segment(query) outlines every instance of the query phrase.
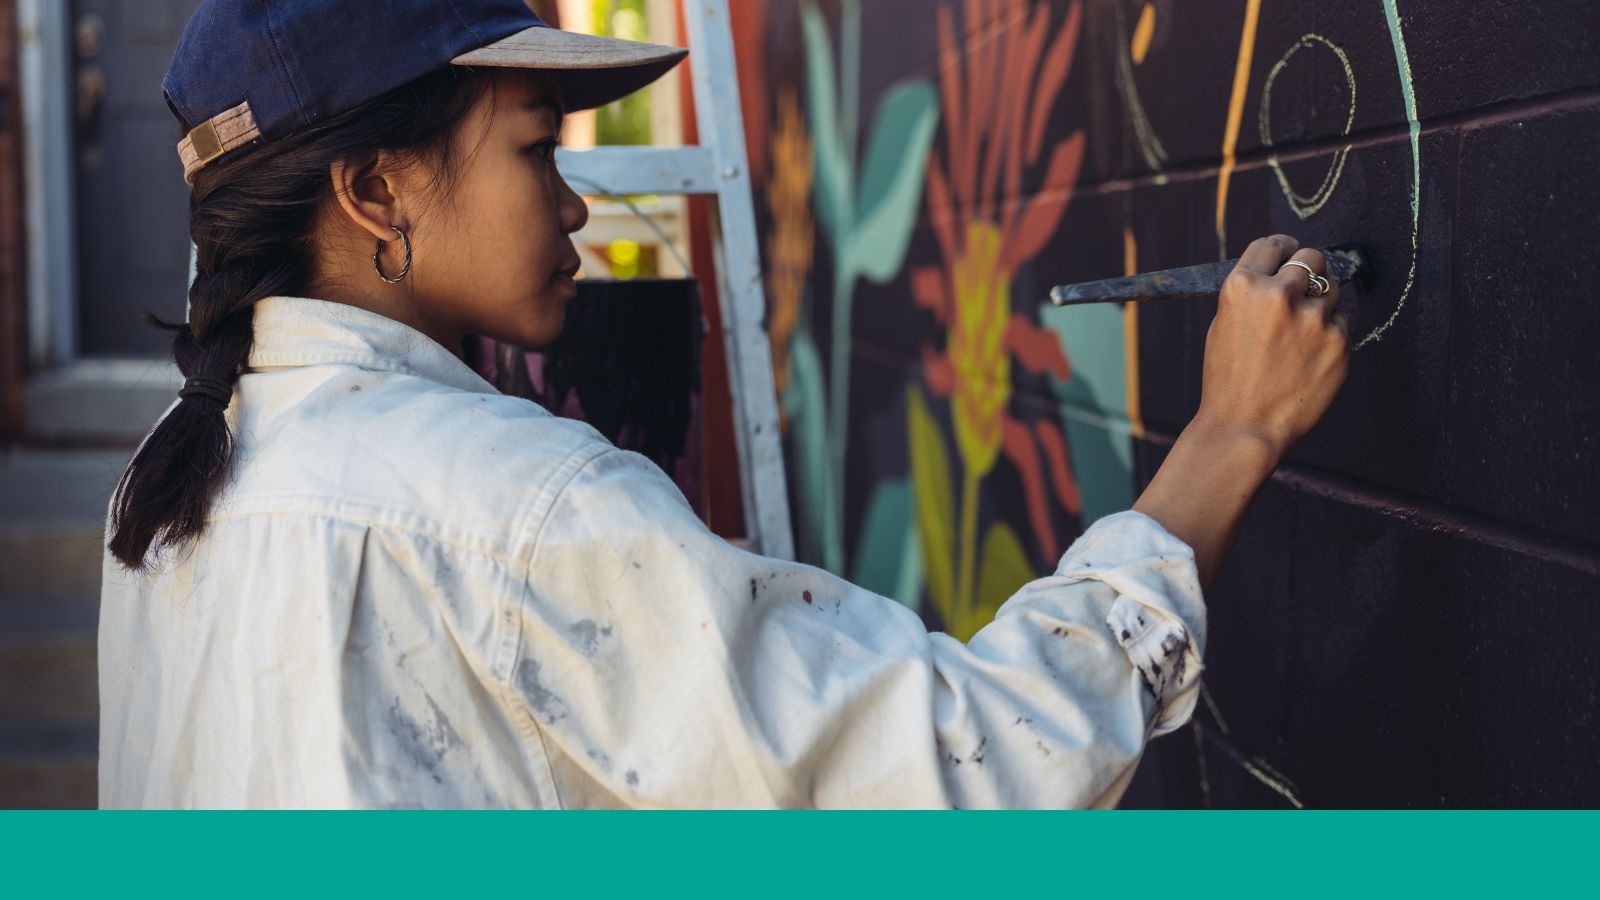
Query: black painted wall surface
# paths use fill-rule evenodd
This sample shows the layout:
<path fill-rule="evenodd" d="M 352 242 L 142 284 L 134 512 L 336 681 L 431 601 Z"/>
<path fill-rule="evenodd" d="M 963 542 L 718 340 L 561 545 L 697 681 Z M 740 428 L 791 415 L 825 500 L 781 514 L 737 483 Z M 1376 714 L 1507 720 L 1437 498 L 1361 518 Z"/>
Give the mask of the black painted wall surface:
<path fill-rule="evenodd" d="M 1323 423 L 1299 445 L 1255 503 L 1233 556 L 1212 593 L 1205 702 L 1190 735 L 1152 745 L 1129 804 L 1236 806 L 1600 806 L 1600 513 L 1600 169 L 1600 6 L 1591 2 L 1402 2 L 1397 15 L 1413 76 L 1421 179 L 1415 289 L 1389 330 L 1356 352 L 1346 388 Z M 1262 10 L 1226 216 L 1229 255 L 1260 232 L 1288 231 L 1316 244 L 1358 239 L 1371 245 L 1383 280 L 1358 306 L 1357 338 L 1386 320 L 1410 265 L 1410 139 L 1392 34 L 1379 4 L 1266 3 Z M 1148 268 L 1205 258 L 1210 236 L 1169 222 L 1200 220 L 1215 202 L 1215 129 L 1184 129 L 1184 120 L 1216 121 L 1221 90 L 1197 88 L 1239 38 L 1242 16 L 1178 4 L 1167 20 L 1182 35 L 1149 51 L 1175 89 L 1151 105 L 1151 120 L 1167 121 L 1170 183 L 1158 186 L 1133 174 L 1133 220 Z M 1146 481 L 1196 404 L 1203 334 L 1213 308 L 1156 309 L 1141 311 L 1142 396 L 1149 439 L 1139 446 L 1139 476 Z M 1308 33 L 1322 34 L 1346 53 L 1357 84 L 1354 126 L 1341 137 L 1349 90 L 1335 60 L 1292 58 L 1274 84 L 1269 123 L 1283 171 L 1300 192 L 1310 193 L 1348 142 L 1344 172 L 1324 208 L 1300 222 L 1288 207 L 1259 141 L 1260 89 L 1284 49 Z"/>
<path fill-rule="evenodd" d="M 1013 208 L 1052 211 L 1039 232 L 1006 235 L 1038 248 L 1002 274 L 1011 314 L 1062 339 L 1069 379 L 1012 358 L 1005 415 L 1033 429 L 1062 428 L 1081 496 L 1053 500 L 1041 516 L 1029 496 L 1058 487 L 1004 453 L 972 494 L 980 534 L 998 522 L 1013 529 L 1035 575 L 1053 568 L 1061 548 L 1121 490 L 1129 501 L 1198 406 L 1203 345 L 1215 302 L 1156 304 L 1093 322 L 1056 318 L 1043 304 L 1051 285 L 1236 257 L 1253 237 L 1286 231 L 1313 245 L 1362 242 L 1379 280 L 1353 303 L 1356 350 L 1343 394 L 1258 496 L 1227 566 L 1211 592 L 1205 697 L 1191 727 L 1151 744 L 1126 806 L 1600 806 L 1600 252 L 1600 4 L 1592 0 L 1055 0 L 773 0 L 734 6 L 776 356 L 783 377 L 799 352 L 790 330 L 812 342 L 828 383 L 842 362 L 852 367 L 842 481 L 842 573 L 886 593 L 880 526 L 903 523 L 881 499 L 897 486 L 922 507 L 963 511 L 914 477 L 919 408 L 944 440 L 960 498 L 959 406 L 940 395 L 937 362 L 963 327 L 934 317 L 925 287 L 952 267 L 949 233 Z M 820 151 L 819 109 L 853 122 L 857 162 L 870 155 L 872 121 L 913 85 L 939 98 L 926 177 L 900 268 L 877 279 L 838 279 L 843 242 L 829 239 L 815 186 L 829 176 L 872 180 L 870 163 L 840 177 Z M 939 181 L 969 136 L 1002 161 L 976 209 L 952 202 Z M 1044 123 L 1044 152 L 1010 181 L 1007 109 L 1020 101 Z M 1070 48 L 1065 79 L 1051 82 L 1047 53 L 1022 74 L 1025 91 L 1006 93 L 1004 72 L 1031 64 L 1025 49 L 1036 25 L 1044 46 Z M 1127 402 L 1112 403 L 1123 374 L 1095 368 L 1098 351 L 1127 338 Z M 790 411 L 790 476 L 806 468 L 808 423 Z M 935 628 L 952 625 L 927 583 L 906 600 Z M 1104 477 L 1118 441 L 1132 442 L 1130 471 L 1108 492 Z M 1082 140 L 1080 164 L 1061 171 L 1045 165 L 1053 150 Z M 816 530 L 803 511 L 816 492 L 796 480 L 797 531 Z M 978 105 L 951 92 L 989 77 Z M 828 88 L 845 99 L 831 106 L 810 99 Z"/>

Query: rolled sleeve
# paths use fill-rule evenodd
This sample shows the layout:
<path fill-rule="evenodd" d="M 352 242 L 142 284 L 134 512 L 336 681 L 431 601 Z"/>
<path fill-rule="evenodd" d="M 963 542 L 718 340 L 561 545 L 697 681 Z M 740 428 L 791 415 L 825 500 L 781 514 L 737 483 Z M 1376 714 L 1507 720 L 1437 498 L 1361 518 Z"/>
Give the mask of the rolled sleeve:
<path fill-rule="evenodd" d="M 590 459 L 560 493 L 541 522 L 527 572 L 510 687 L 537 726 L 563 806 L 789 807 L 1065 807 L 1115 804 L 1149 738 L 1178 726 L 1192 711 L 1204 636 L 1204 611 L 1190 550 L 1142 514 L 1123 513 L 1096 522 L 1064 555 L 1055 573 L 1019 587 L 990 623 L 966 643 L 932 632 L 906 607 L 813 567 L 744 552 L 708 532 L 664 473 L 637 454 L 609 450 Z"/>
<path fill-rule="evenodd" d="M 1026 584 L 1011 602 L 1023 601 L 1042 591 L 1091 581 L 1100 583 L 1116 597 L 1104 621 L 1128 657 L 1155 706 L 1151 736 L 1161 736 L 1183 725 L 1191 716 L 1197 698 L 1205 638 L 1205 611 L 1192 550 L 1146 515 L 1129 510 L 1099 520 L 1063 555 L 1055 575 Z"/>

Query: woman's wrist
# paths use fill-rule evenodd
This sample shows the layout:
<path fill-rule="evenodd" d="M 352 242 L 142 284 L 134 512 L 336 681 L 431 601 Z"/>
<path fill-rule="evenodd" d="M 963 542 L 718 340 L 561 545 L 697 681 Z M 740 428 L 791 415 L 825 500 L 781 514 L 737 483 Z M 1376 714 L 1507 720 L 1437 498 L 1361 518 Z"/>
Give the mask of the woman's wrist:
<path fill-rule="evenodd" d="M 1198 415 L 1184 430 L 1133 508 L 1159 522 L 1167 531 L 1193 548 L 1202 586 L 1209 584 L 1238 529 L 1251 499 L 1279 462 L 1284 444 L 1268 432 Z"/>
<path fill-rule="evenodd" d="M 1192 442 L 1253 456 L 1252 449 L 1258 449 L 1271 459 L 1265 470 L 1270 473 L 1297 439 L 1286 427 L 1260 422 L 1245 423 L 1214 413 L 1203 406 L 1182 433 L 1191 435 Z"/>

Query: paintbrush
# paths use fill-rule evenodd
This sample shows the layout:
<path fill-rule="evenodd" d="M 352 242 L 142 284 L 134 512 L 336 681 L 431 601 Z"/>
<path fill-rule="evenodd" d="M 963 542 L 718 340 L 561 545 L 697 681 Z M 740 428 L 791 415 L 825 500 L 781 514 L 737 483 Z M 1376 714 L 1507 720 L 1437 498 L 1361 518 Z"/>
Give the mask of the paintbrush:
<path fill-rule="evenodd" d="M 1049 296 L 1053 305 L 1062 306 L 1108 302 L 1215 298 L 1238 259 L 1222 261 L 1054 287 Z M 1325 277 L 1339 283 L 1355 282 L 1362 289 L 1369 274 L 1365 255 L 1356 244 L 1344 244 L 1321 250 L 1326 260 Z"/>

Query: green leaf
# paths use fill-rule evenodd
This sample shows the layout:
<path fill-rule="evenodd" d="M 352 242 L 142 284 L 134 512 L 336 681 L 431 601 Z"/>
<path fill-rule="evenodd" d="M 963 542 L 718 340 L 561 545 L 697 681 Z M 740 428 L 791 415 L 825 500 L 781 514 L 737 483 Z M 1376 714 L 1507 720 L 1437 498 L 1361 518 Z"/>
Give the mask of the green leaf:
<path fill-rule="evenodd" d="M 977 605 L 972 623 L 974 631 L 989 622 L 999 607 L 1025 584 L 1039 577 L 1013 529 L 1006 522 L 996 522 L 987 533 L 982 544 L 979 567 Z"/>
<path fill-rule="evenodd" d="M 923 581 L 923 570 L 919 536 L 916 529 L 908 525 L 902 537 L 902 562 L 899 580 L 890 596 L 914 612 L 920 612 Z M 914 521 L 915 511 L 915 498 L 911 497 L 911 520 Z"/>
<path fill-rule="evenodd" d="M 944 437 L 929 413 L 919 385 L 908 385 L 908 430 L 916 520 L 926 583 L 931 600 L 948 624 L 954 613 L 953 533 L 954 511 L 949 460 Z"/>
<path fill-rule="evenodd" d="M 924 187 L 927 161 L 939 113 L 937 96 L 926 79 L 899 84 L 889 91 L 876 114 L 859 183 L 854 229 L 846 247 L 856 270 L 876 283 L 886 283 L 901 270 Z"/>
<path fill-rule="evenodd" d="M 797 331 L 792 339 L 790 355 L 791 379 L 785 400 L 791 416 L 790 440 L 798 490 L 794 500 L 799 512 L 801 534 L 797 535 L 803 559 L 839 574 L 843 573 L 842 543 L 836 534 L 838 518 L 833 509 L 834 492 L 829 482 L 831 475 L 826 438 L 828 426 L 820 358 L 810 334 L 803 329 Z"/>
<path fill-rule="evenodd" d="M 850 198 L 854 175 L 843 140 L 839 119 L 834 57 L 826 22 L 812 3 L 805 3 L 801 10 L 806 58 L 806 95 L 808 124 L 814 148 L 814 202 L 819 222 L 837 247 L 844 243 L 853 225 Z"/>
<path fill-rule="evenodd" d="M 907 582 L 906 569 L 920 560 L 915 541 L 908 541 L 906 536 L 915 534 L 912 519 L 913 502 L 909 483 L 904 478 L 879 482 L 873 491 L 852 560 L 852 581 L 873 592 L 894 598 L 915 610 L 918 605 L 916 596 L 905 597 Z"/>

